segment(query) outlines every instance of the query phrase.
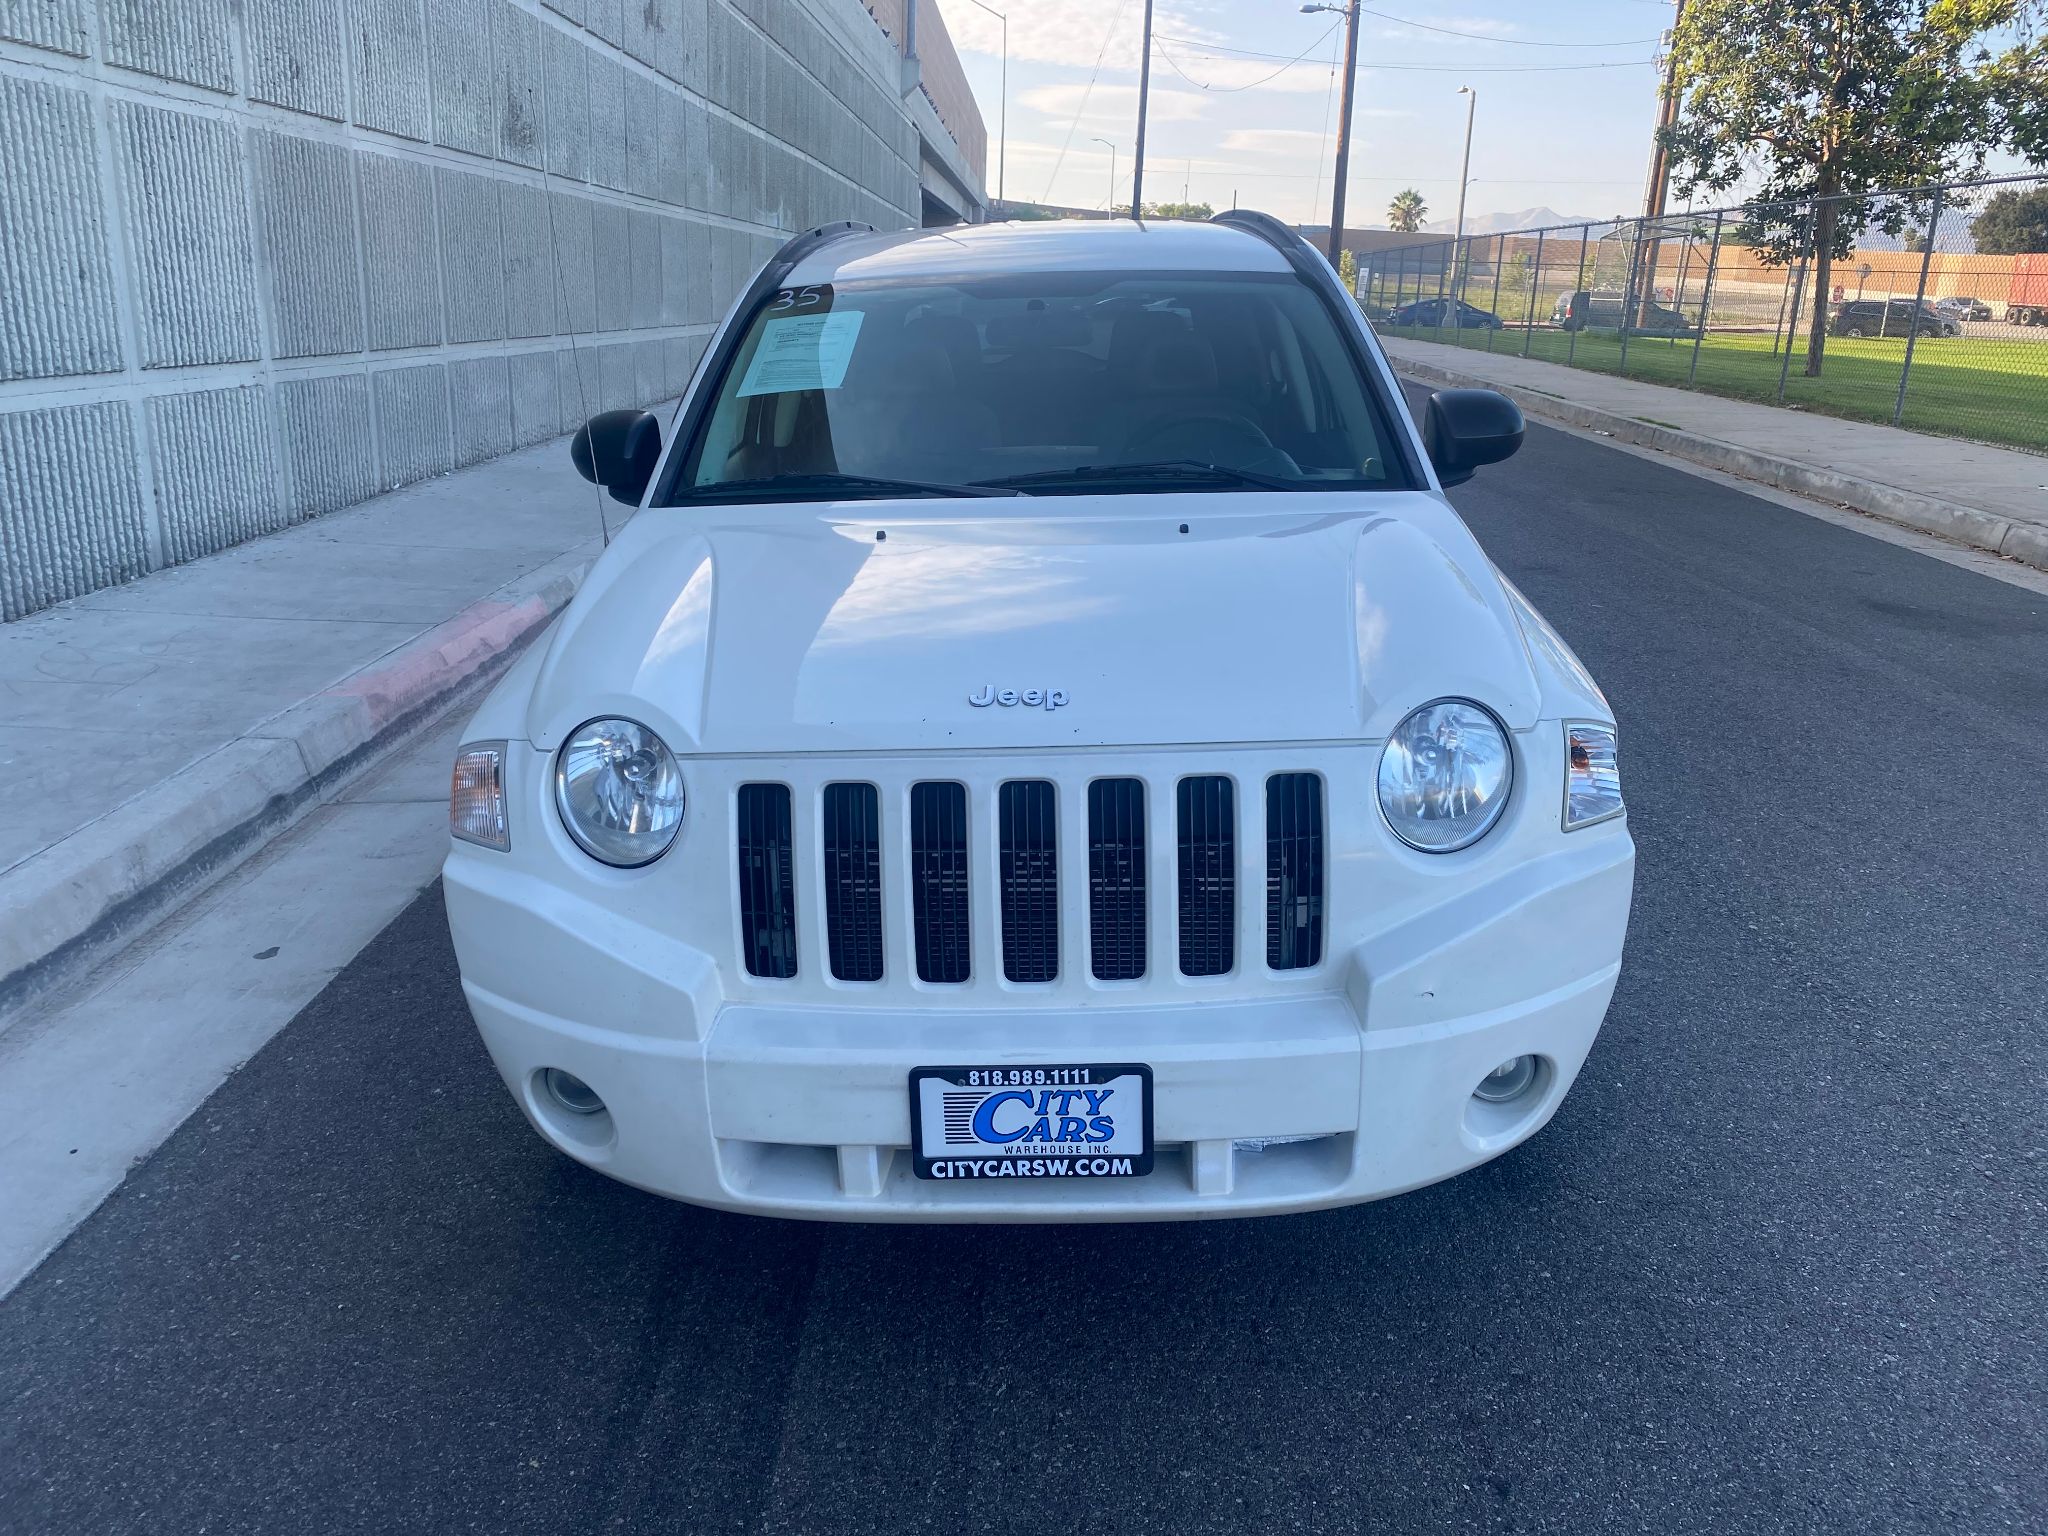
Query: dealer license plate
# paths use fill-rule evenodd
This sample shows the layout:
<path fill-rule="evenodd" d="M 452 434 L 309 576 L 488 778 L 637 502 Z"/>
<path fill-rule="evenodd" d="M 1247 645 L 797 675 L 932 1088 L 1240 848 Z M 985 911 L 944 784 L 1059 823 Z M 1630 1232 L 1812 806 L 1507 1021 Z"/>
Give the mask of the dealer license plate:
<path fill-rule="evenodd" d="M 919 1178 L 953 1180 L 998 1178 L 1069 1179 L 1142 1176 L 1153 1171 L 1152 1076 L 1149 1066 L 1134 1064 L 1035 1066 L 922 1066 L 910 1070 L 913 1169 Z"/>

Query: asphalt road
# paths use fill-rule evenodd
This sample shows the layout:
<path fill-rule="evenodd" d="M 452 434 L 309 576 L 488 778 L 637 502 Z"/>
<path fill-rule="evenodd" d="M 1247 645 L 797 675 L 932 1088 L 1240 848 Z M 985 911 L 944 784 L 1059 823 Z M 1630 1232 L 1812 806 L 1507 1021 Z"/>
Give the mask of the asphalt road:
<path fill-rule="evenodd" d="M 1353 1532 L 2033 1532 L 2048 1529 L 2048 1290 L 2043 1031 L 2048 1014 L 2048 599 L 1585 441 L 1534 428 L 1525 454 L 1455 494 L 1497 560 L 1567 634 L 1614 699 L 1641 862 L 1627 965 L 1601 1044 L 1555 1123 L 1525 1148 L 1450 1184 L 1360 1209 L 1273 1221 L 1104 1229 L 858 1229 L 722 1216 L 662 1203 L 583 1172 L 531 1135 L 494 1078 L 462 1008 L 438 902 L 429 891 L 0 1308 L 0 1526 L 9 1531 Z"/>

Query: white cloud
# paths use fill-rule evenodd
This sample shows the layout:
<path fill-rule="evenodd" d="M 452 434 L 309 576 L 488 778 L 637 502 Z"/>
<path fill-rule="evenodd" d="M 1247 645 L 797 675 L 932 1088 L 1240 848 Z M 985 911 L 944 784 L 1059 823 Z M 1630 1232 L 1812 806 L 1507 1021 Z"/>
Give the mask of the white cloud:
<path fill-rule="evenodd" d="M 1135 124 L 1138 96 L 1138 86 L 1097 82 L 1091 92 L 1084 81 L 1034 87 L 1017 94 L 1017 102 L 1061 124 L 1073 119 L 1086 98 L 1086 108 L 1080 119 L 1082 127 L 1127 126 Z M 1155 85 L 1148 96 L 1148 121 L 1155 122 L 1193 121 L 1205 115 L 1210 101 L 1198 92 L 1161 89 Z"/>
<path fill-rule="evenodd" d="M 1312 156 L 1325 151 L 1334 152 L 1335 126 L 1333 121 L 1327 130 L 1267 127 L 1228 129 L 1221 136 L 1217 146 L 1223 151 L 1254 155 Z M 1384 109 L 1372 112 L 1356 112 L 1355 117 L 1405 117 L 1412 114 L 1392 109 Z M 1352 145 L 1354 156 L 1371 147 L 1368 139 L 1354 130 Z"/>
<path fill-rule="evenodd" d="M 1473 34 L 1482 34 L 1489 37 L 1509 37 L 1519 35 L 1524 29 L 1513 21 L 1486 17 L 1452 16 L 1430 17 L 1431 24 L 1449 31 Z"/>
<path fill-rule="evenodd" d="M 997 0 L 997 8 L 1009 12 L 1009 57 L 1013 63 L 1038 63 L 1094 69 L 1099 55 L 1104 71 L 1137 72 L 1140 61 L 1143 4 L 1137 0 L 1058 0 Z M 996 57 L 1002 51 L 1003 29 L 1000 21 L 965 0 L 938 0 L 946 27 L 957 48 Z M 1218 41 L 1218 35 L 1189 16 L 1168 6 L 1155 7 L 1154 33 Z"/>
<path fill-rule="evenodd" d="M 1279 155 L 1296 156 L 1324 152 L 1332 142 L 1330 136 L 1320 131 L 1293 129 L 1260 128 L 1230 130 L 1223 135 L 1219 145 L 1223 150 L 1262 155 Z"/>
<path fill-rule="evenodd" d="M 1432 16 L 1428 18 L 1429 29 L 1387 23 L 1375 27 L 1363 35 L 1390 41 L 1454 49 L 1469 44 L 1484 44 L 1516 38 L 1524 29 L 1515 22 L 1493 18 L 1462 16 Z"/>

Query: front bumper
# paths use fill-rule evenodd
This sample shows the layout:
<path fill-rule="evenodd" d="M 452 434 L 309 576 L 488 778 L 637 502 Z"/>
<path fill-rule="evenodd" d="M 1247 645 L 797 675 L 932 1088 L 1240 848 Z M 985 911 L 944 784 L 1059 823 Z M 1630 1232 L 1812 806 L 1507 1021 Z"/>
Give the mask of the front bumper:
<path fill-rule="evenodd" d="M 1593 830 L 1329 957 L 1326 989 L 1102 1006 L 949 1006 L 928 994 L 901 1008 L 722 1000 L 714 957 L 648 936 L 557 884 L 468 850 L 449 859 L 445 889 L 466 995 L 487 1048 L 518 1103 L 543 1137 L 590 1167 L 644 1189 L 706 1206 L 807 1218 L 879 1221 L 1091 1221 L 1269 1214 L 1357 1203 L 1434 1183 L 1501 1154 L 1547 1123 L 1585 1061 L 1616 983 L 1629 904 L 1634 848 L 1619 822 Z M 929 1181 L 910 1172 L 908 1074 L 917 1065 L 1012 1064 L 1147 1062 L 1154 1072 L 1155 1171 L 1145 1178 Z M 1498 1063 L 1528 1053 L 1542 1064 L 1529 1092 L 1505 1106 L 1476 1100 L 1472 1087 Z M 549 1066 L 576 1074 L 606 1101 L 602 1116 L 573 1116 L 554 1104 L 539 1080 Z"/>

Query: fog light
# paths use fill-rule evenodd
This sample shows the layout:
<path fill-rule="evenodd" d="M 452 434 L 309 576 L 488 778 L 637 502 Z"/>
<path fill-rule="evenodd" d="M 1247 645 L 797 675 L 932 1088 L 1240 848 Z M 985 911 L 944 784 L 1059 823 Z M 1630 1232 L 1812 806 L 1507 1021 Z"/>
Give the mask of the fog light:
<path fill-rule="evenodd" d="M 548 1068 L 543 1071 L 542 1082 L 552 1100 L 563 1109 L 578 1115 L 593 1115 L 603 1111 L 606 1106 L 598 1094 L 579 1078 L 561 1069 Z"/>
<path fill-rule="evenodd" d="M 1537 1076 L 1537 1057 L 1524 1054 L 1502 1063 L 1482 1079 L 1473 1091 L 1475 1097 L 1490 1103 L 1504 1103 L 1518 1098 L 1530 1088 Z"/>

